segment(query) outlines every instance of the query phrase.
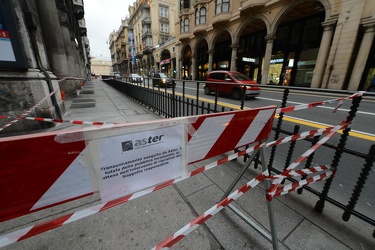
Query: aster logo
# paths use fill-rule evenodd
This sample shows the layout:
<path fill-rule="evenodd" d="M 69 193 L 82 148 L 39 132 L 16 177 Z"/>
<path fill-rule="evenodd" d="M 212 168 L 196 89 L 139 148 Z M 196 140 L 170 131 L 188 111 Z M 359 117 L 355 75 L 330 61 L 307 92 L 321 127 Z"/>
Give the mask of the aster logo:
<path fill-rule="evenodd" d="M 133 150 L 133 144 L 131 140 L 129 141 L 122 142 L 122 151 L 124 152 L 126 151 Z"/>

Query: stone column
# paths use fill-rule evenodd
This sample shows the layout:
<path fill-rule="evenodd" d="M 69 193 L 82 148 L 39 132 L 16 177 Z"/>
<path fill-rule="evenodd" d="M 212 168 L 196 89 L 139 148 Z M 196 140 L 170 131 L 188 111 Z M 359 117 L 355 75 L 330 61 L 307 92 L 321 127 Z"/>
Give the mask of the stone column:
<path fill-rule="evenodd" d="M 175 65 L 174 65 L 172 57 L 170 58 L 171 62 L 170 60 L 171 66 L 171 72 L 173 78 L 174 72 Z"/>
<path fill-rule="evenodd" d="M 59 19 L 55 1 L 47 0 L 35 0 L 36 4 L 43 34 L 44 40 L 46 46 L 50 67 L 53 74 L 60 78 L 65 77 L 69 75 L 69 71 L 67 59 L 65 52 L 64 42 L 63 42 Z"/>
<path fill-rule="evenodd" d="M 181 79 L 181 66 L 180 59 L 177 54 L 176 59 L 176 71 L 177 71 L 176 75 L 176 79 Z"/>
<path fill-rule="evenodd" d="M 208 72 L 211 72 L 213 69 L 213 58 L 214 50 L 209 50 L 208 52 L 209 56 L 209 60 L 208 64 L 209 62 L 208 68 Z"/>
<path fill-rule="evenodd" d="M 70 31 L 70 27 L 71 25 L 69 21 L 68 15 L 67 8 L 62 0 L 55 0 L 59 18 L 60 22 L 60 26 L 65 49 L 65 51 L 68 63 L 69 71 L 69 76 L 74 77 L 80 77 L 80 73 L 79 69 L 80 67 L 76 59 L 75 54 L 74 48 L 75 44 L 74 38 L 71 36 Z M 75 81 L 75 86 L 76 88 L 80 88 L 79 81 Z"/>
<path fill-rule="evenodd" d="M 238 44 L 233 44 L 232 46 L 231 44 L 232 52 L 231 59 L 231 63 L 230 70 L 232 71 L 236 71 L 237 69 L 236 65 L 237 53 L 237 48 L 239 47 Z"/>
<path fill-rule="evenodd" d="M 365 33 L 363 38 L 361 44 L 355 63 L 351 76 L 350 81 L 348 86 L 348 90 L 355 91 L 357 91 L 363 74 L 364 69 L 366 65 L 367 61 L 371 48 L 372 45 L 374 41 L 375 33 L 375 28 L 373 23 L 371 26 L 365 26 Z"/>
<path fill-rule="evenodd" d="M 261 84 L 267 84 L 269 72 L 270 63 L 272 54 L 274 39 L 276 38 L 273 36 L 266 36 L 265 38 L 267 43 L 266 48 L 264 59 L 264 62 L 262 71 L 262 75 Z"/>
<path fill-rule="evenodd" d="M 192 55 L 191 60 L 191 70 L 190 74 L 192 75 L 192 80 L 196 79 L 196 62 L 195 55 Z"/>
<path fill-rule="evenodd" d="M 324 30 L 316 63 L 313 75 L 311 86 L 311 88 L 319 88 L 322 86 L 322 82 L 324 74 L 324 71 L 326 67 L 326 63 L 328 58 L 331 43 L 333 35 L 333 31 L 335 22 L 324 22 L 326 23 L 322 23 Z"/>

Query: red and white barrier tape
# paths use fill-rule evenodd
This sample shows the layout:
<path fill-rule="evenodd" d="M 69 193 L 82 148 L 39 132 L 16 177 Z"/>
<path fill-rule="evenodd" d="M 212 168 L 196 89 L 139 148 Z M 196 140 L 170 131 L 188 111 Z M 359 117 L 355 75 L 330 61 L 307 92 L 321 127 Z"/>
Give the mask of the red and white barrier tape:
<path fill-rule="evenodd" d="M 63 78 L 57 81 L 60 82 L 66 80 L 87 80 L 84 78 L 78 78 L 70 77 L 67 77 Z"/>
<path fill-rule="evenodd" d="M 66 120 L 47 118 L 31 117 L 27 117 L 24 119 L 30 120 L 47 122 L 60 123 L 69 123 L 77 125 L 97 125 L 116 124 L 121 124 L 119 123 L 105 122 L 95 121 L 91 122 L 91 121 L 71 120 Z"/>
<path fill-rule="evenodd" d="M 276 109 L 276 114 L 284 113 L 289 112 L 306 109 L 333 103 L 338 102 L 339 102 L 339 105 L 331 112 L 335 113 L 337 109 L 341 106 L 344 100 L 348 100 L 354 98 L 356 98 L 363 95 L 363 92 L 359 92 L 347 97 L 324 101 L 320 102 L 316 102 L 308 104 L 304 104 L 290 107 Z M 92 125 L 115 124 L 122 124 L 119 122 L 109 122 L 97 121 L 91 122 L 93 121 L 73 120 L 75 121 L 65 120 L 55 119 L 36 117 L 32 117 L 28 118 L 28 117 L 25 119 L 31 120 L 47 122 L 60 123 L 69 123 L 77 125 Z M 8 116 L 0 116 L 0 120 L 2 118 L 12 119 Z M 59 81 L 61 81 L 69 78 L 64 78 Z M 81 79 L 79 78 L 74 78 L 77 79 Z"/>
<path fill-rule="evenodd" d="M 183 227 L 175 233 L 151 249 L 155 250 L 164 249 L 168 249 L 190 233 L 197 228 L 206 221 L 234 201 L 240 197 L 245 193 L 255 187 L 263 180 L 267 178 L 268 169 L 253 179 L 248 182 L 237 190 L 232 193 L 227 197 L 218 203 L 213 206 L 205 212 L 195 219 Z"/>
<path fill-rule="evenodd" d="M 30 108 L 29 110 L 25 111 L 25 112 L 8 123 L 4 125 L 0 128 L 0 132 L 1 131 L 15 123 L 22 119 L 33 111 L 45 101 L 50 97 L 56 93 L 58 89 L 56 89 L 56 90 L 52 92 L 37 103 Z"/>
<path fill-rule="evenodd" d="M 309 156 L 313 153 L 321 146 L 339 130 L 342 128 L 347 126 L 347 123 L 342 123 L 341 125 L 337 126 L 327 135 L 320 140 L 297 159 L 282 173 L 282 176 L 284 176 L 284 178 L 280 178 L 276 180 L 273 181 L 270 187 L 268 192 L 267 197 L 268 200 L 272 200 L 273 196 L 275 196 L 276 191 L 281 183 L 287 176 L 288 172 L 294 169 L 303 161 Z"/>
<path fill-rule="evenodd" d="M 19 116 L 18 116 L 14 118 L 13 119 L 11 117 L 7 116 L 0 116 L 0 119 L 11 119 L 13 120 L 11 121 L 5 125 L 4 125 L 0 128 L 0 132 L 1 131 L 17 122 L 22 119 L 33 111 L 47 99 L 57 92 L 60 89 L 56 89 L 56 90 L 52 92 L 47 96 L 41 100 L 36 104 Z M 83 78 L 78 78 L 66 77 L 57 81 L 59 82 L 65 80 L 86 80 Z M 78 123 L 73 123 L 76 124 L 80 124 Z"/>
<path fill-rule="evenodd" d="M 284 195 L 293 191 L 300 188 L 313 183 L 327 179 L 333 177 L 336 171 L 337 170 L 332 170 L 316 175 L 312 177 L 306 178 L 308 179 L 301 180 L 298 182 L 297 182 L 283 186 L 278 188 L 273 196 L 274 197 Z"/>
<path fill-rule="evenodd" d="M 262 147 L 269 147 L 307 138 L 328 133 L 332 131 L 340 128 L 345 125 L 340 125 L 338 126 L 316 130 L 309 131 L 296 135 L 291 136 L 275 141 L 267 143 L 260 143 L 244 150 L 233 154 L 190 172 L 186 177 L 181 177 L 164 183 L 117 199 L 109 202 L 91 207 L 50 221 L 37 224 L 27 228 L 23 229 L 4 235 L 0 236 L 0 247 L 5 246 L 41 233 L 66 224 L 102 211 L 140 197 L 176 183 L 206 171 L 237 158 L 240 156 L 250 153 Z M 320 171 L 325 170 L 322 166 L 309 169 L 304 169 L 296 171 L 289 170 L 282 175 L 278 175 L 270 177 L 267 175 L 262 174 L 258 176 L 259 180 L 266 178 L 272 179 L 279 178 L 283 179 L 290 176 L 295 176 L 304 175 Z M 252 186 L 251 182 L 248 186 Z"/>
<path fill-rule="evenodd" d="M 334 103 L 339 102 L 339 105 L 331 112 L 334 113 L 335 113 L 340 106 L 341 108 L 342 103 L 346 100 L 356 98 L 363 95 L 363 92 L 359 92 L 344 98 L 339 98 L 325 101 L 309 103 L 310 104 L 303 104 L 295 106 L 288 107 L 282 108 L 277 109 L 276 112 L 277 114 L 295 111 L 300 110 L 307 109 L 319 106 L 323 106 L 325 105 Z"/>
<path fill-rule="evenodd" d="M 319 147 L 341 128 L 348 125 L 346 123 L 342 123 L 342 125 L 337 126 L 326 136 L 308 150 L 292 164 L 280 175 L 268 176 L 268 170 L 265 171 L 231 194 L 226 198 L 208 210 L 203 214 L 188 224 L 152 249 L 168 249 L 195 229 L 222 209 L 265 179 L 274 180 L 267 192 L 266 196 L 267 200 L 271 201 L 273 197 L 283 195 L 309 184 L 329 178 L 335 173 L 335 170 L 328 171 L 300 181 L 292 184 L 279 187 L 280 183 L 287 177 L 292 175 L 293 177 L 302 176 L 310 173 L 316 173 L 329 169 L 325 166 L 322 166 L 309 169 L 304 169 L 296 171 L 292 170 L 297 166 L 312 153 L 316 151 Z"/>
<path fill-rule="evenodd" d="M 151 250 L 167 249 L 171 248 L 175 244 L 206 221 L 231 203 L 250 190 L 256 186 L 262 181 L 266 179 L 270 180 L 271 179 L 280 178 L 284 179 L 284 175 L 268 176 L 268 169 L 262 173 L 232 193 L 227 197 L 212 207 L 195 219 L 186 225 L 153 248 Z M 283 189 L 278 190 L 277 195 L 282 195 L 312 183 L 326 179 L 332 176 L 335 172 L 329 171 L 324 173 L 311 177 L 296 183 L 290 185 L 286 185 Z M 310 170 L 313 174 L 321 169 L 328 169 L 327 167 L 319 166 L 321 167 L 312 168 L 308 171 L 304 170 L 304 171 L 300 170 L 293 173 L 293 177 L 298 176 L 306 175 Z M 301 174 L 296 174 L 299 172 Z"/>

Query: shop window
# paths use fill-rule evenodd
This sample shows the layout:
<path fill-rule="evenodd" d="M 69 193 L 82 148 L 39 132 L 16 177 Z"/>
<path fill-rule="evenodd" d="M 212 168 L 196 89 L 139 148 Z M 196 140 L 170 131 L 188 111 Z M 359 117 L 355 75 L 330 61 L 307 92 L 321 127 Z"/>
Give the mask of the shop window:
<path fill-rule="evenodd" d="M 302 35 L 300 35 L 302 32 L 302 25 L 303 27 L 302 23 L 297 23 L 293 25 L 293 27 L 291 35 L 291 40 L 290 44 L 295 45 L 295 44 L 299 44 L 300 40 L 300 36 Z"/>
<path fill-rule="evenodd" d="M 289 40 L 289 32 L 290 26 L 279 27 L 277 34 L 277 45 L 281 47 L 287 45 Z"/>
<path fill-rule="evenodd" d="M 321 26 L 320 18 L 314 18 L 316 19 L 308 20 L 306 21 L 305 26 L 303 40 L 303 42 L 314 41 L 319 35 L 320 26 Z"/>

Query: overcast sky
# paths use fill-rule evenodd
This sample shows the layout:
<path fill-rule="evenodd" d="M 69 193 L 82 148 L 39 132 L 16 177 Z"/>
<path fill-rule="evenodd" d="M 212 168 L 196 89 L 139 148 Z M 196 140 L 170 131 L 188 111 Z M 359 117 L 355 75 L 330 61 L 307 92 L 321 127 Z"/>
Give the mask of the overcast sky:
<path fill-rule="evenodd" d="M 87 33 L 89 39 L 91 52 L 90 53 L 92 58 L 96 57 L 97 58 L 105 60 L 110 60 L 109 41 L 109 35 L 113 30 L 117 31 L 121 24 L 121 20 L 128 16 L 128 6 L 133 4 L 134 0 L 84 0 L 85 19 L 86 23 Z"/>

